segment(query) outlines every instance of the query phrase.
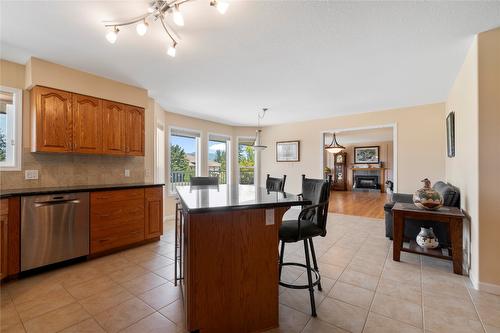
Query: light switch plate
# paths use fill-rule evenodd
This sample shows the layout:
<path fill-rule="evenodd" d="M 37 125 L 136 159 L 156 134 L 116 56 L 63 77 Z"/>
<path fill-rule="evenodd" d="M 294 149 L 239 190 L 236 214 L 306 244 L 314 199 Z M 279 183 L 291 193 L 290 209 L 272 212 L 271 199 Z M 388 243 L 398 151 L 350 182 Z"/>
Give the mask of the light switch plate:
<path fill-rule="evenodd" d="M 130 170 L 129 169 L 125 169 L 125 173 L 124 171 L 125 177 L 130 177 Z"/>
<path fill-rule="evenodd" d="M 25 180 L 37 180 L 39 178 L 38 174 L 38 170 L 25 170 Z"/>

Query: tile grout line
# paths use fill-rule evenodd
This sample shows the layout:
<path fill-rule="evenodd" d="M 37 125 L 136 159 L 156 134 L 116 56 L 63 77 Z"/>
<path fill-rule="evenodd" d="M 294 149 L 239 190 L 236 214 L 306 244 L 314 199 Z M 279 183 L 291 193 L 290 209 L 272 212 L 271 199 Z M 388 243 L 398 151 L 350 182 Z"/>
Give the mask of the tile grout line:
<path fill-rule="evenodd" d="M 360 250 L 362 246 L 363 245 L 361 245 L 345 267 L 343 267 L 342 271 L 337 278 L 334 283 L 330 291 L 331 292 L 339 280 L 342 275 L 345 271 L 352 261 L 352 260 Z M 337 243 L 343 238 L 344 238 L 347 233 L 346 231 L 337 241 L 333 242 L 331 246 L 329 246 L 325 253 L 327 252 Z M 327 324 L 332 326 L 343 330 L 343 328 L 337 326 L 331 323 L 325 322 Z M 305 329 L 305 328 L 310 321 L 314 319 L 311 316 L 310 318 L 306 324 L 306 325 L 301 331 L 302 333 Z M 329 297 L 330 296 L 326 295 L 318 306 L 319 307 L 324 301 L 327 297 Z M 352 305 L 351 304 L 338 300 L 336 300 L 350 305 Z M 367 236 L 363 242 L 364 244 L 365 240 L 366 242 Z M 323 320 L 319 319 L 317 319 L 321 321 Z M 320 258 L 318 258 L 319 262 Z M 328 264 L 331 265 L 333 264 Z M 336 266 L 338 265 L 333 265 Z"/>
<path fill-rule="evenodd" d="M 423 256 L 419 255 L 420 269 L 420 274 L 421 284 L 420 282 L 421 288 L 421 300 L 422 320 L 422 328 L 424 331 L 425 333 L 426 328 L 425 321 L 425 317 L 424 298 L 424 281 L 423 283 L 424 278 L 423 273 L 423 264 L 422 257 Z"/>
<path fill-rule="evenodd" d="M 390 245 L 387 251 L 385 259 L 382 271 L 379 276 L 372 300 L 371 299 L 370 305 L 368 309 L 367 316 L 363 324 L 361 331 L 362 332 L 365 330 L 366 324 L 368 320 L 368 316 L 370 315 L 373 304 L 374 303 L 378 287 L 379 287 L 380 281 L 383 274 L 386 268 L 386 262 L 390 252 Z"/>
<path fill-rule="evenodd" d="M 470 291 L 469 288 L 468 289 L 466 285 L 466 289 L 469 296 L 473 305 L 482 327 L 484 332 L 487 332 L 486 327 L 480 314 L 477 308 L 476 303 L 475 303 Z"/>

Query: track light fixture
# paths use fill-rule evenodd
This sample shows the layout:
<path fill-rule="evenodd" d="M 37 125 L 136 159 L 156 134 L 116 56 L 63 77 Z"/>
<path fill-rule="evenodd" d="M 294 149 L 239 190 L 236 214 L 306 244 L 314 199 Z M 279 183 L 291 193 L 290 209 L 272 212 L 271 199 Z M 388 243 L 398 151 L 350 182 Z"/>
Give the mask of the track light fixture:
<path fill-rule="evenodd" d="M 144 21 L 139 22 L 136 27 L 136 32 L 139 34 L 137 35 L 143 36 L 145 35 L 148 29 L 148 22 L 147 24 L 146 20 L 142 20 Z"/>
<path fill-rule="evenodd" d="M 164 0 L 155 0 L 149 6 L 146 13 L 140 16 L 121 21 L 113 22 L 107 21 L 103 22 L 108 31 L 105 36 L 108 41 L 113 44 L 117 41 L 119 29 L 118 27 L 126 26 L 136 24 L 136 31 L 138 35 L 143 36 L 147 33 L 149 26 L 147 21 L 151 22 L 160 21 L 161 25 L 171 42 L 167 50 L 167 54 L 172 57 L 175 57 L 176 53 L 176 47 L 180 40 L 173 30 L 165 21 L 168 14 L 172 14 L 173 22 L 178 26 L 184 26 L 184 18 L 180 10 L 180 6 L 194 0 L 175 0 L 168 2 Z M 230 5 L 226 2 L 217 0 L 212 0 L 209 5 L 215 7 L 220 14 L 224 14 Z"/>
<path fill-rule="evenodd" d="M 172 9 L 174 23 L 178 26 L 184 26 L 184 19 L 182 14 L 179 9 L 179 5 L 175 5 Z"/>
<path fill-rule="evenodd" d="M 167 54 L 172 57 L 175 57 L 176 55 L 176 46 L 178 44 L 174 42 L 173 44 L 168 46 L 167 50 Z"/>
<path fill-rule="evenodd" d="M 116 26 L 115 26 L 106 33 L 106 39 L 112 44 L 114 44 L 116 42 L 119 30 Z"/>
<path fill-rule="evenodd" d="M 225 14 L 229 6 L 229 5 L 227 2 L 215 0 L 212 0 L 210 3 L 210 5 L 215 7 L 219 12 L 221 14 Z"/>

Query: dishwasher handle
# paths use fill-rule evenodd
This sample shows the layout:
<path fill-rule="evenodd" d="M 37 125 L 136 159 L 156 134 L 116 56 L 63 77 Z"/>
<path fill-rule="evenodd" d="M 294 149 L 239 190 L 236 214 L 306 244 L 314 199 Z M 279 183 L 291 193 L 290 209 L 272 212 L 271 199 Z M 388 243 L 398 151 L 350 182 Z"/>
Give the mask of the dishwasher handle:
<path fill-rule="evenodd" d="M 51 201 L 35 202 L 34 205 L 37 208 L 47 206 L 49 206 L 61 204 L 76 204 L 80 203 L 80 200 L 78 199 L 68 199 L 66 200 L 57 200 Z"/>

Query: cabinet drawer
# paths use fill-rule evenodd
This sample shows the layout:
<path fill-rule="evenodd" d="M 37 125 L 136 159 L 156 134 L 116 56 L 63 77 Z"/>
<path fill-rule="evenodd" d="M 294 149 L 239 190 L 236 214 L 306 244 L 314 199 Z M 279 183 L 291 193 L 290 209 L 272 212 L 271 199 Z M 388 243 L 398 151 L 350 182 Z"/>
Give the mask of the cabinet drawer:
<path fill-rule="evenodd" d="M 150 188 L 146 188 L 145 191 L 145 196 L 146 200 L 163 200 L 163 187 L 152 187 Z"/>
<path fill-rule="evenodd" d="M 91 218 L 94 223 L 98 224 L 115 225 L 119 225 L 123 222 L 128 220 L 143 219 L 144 217 L 144 199 L 136 199 L 134 200 L 127 200 L 120 202 L 111 202 L 107 203 L 103 202 L 91 205 Z"/>
<path fill-rule="evenodd" d="M 144 200 L 144 189 L 142 188 L 140 189 L 133 189 L 121 190 L 107 191 L 91 192 L 91 205 L 102 203 L 100 204 L 106 204 L 112 202 L 118 202 L 122 201 L 135 199 L 139 199 Z"/>
<path fill-rule="evenodd" d="M 128 226 L 118 229 L 111 230 L 113 229 L 106 230 L 102 233 L 92 236 L 91 243 L 91 254 L 97 253 L 102 251 L 109 250 L 131 244 L 144 240 L 144 229 L 142 221 L 141 221 L 140 225 L 135 225 Z"/>

